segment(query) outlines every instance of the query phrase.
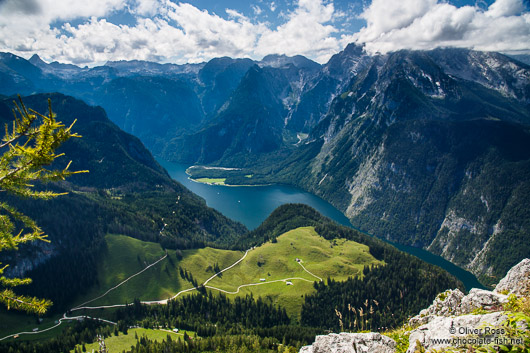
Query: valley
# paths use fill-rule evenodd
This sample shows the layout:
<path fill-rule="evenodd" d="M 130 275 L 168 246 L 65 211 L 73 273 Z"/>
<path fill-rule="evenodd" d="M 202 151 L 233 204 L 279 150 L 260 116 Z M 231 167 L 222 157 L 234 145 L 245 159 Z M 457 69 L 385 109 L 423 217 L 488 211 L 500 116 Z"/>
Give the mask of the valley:
<path fill-rule="evenodd" d="M 266 327 L 307 325 L 307 300 L 318 295 L 327 283 L 338 289 L 337 284 L 360 285 L 361 292 L 370 291 L 350 298 L 349 303 L 355 303 L 365 297 L 374 295 L 378 302 L 388 304 L 389 308 L 398 305 L 391 297 L 381 296 L 385 291 L 373 291 L 373 285 L 391 288 L 396 285 L 415 287 L 421 297 L 447 286 L 460 286 L 457 282 L 442 271 L 404 254 L 381 242 L 350 229 L 335 225 L 307 206 L 299 205 L 284 205 L 277 210 L 241 243 L 255 244 L 245 251 L 204 248 L 185 250 L 162 249 L 159 244 L 142 241 L 126 236 L 109 234 L 105 236 L 105 246 L 98 263 L 96 284 L 84 295 L 76 299 L 65 317 L 53 316 L 45 319 L 40 330 L 47 340 L 59 340 L 82 328 L 93 330 L 102 325 L 90 319 L 78 322 L 78 318 L 104 318 L 107 324 L 98 330 L 112 331 L 113 323 L 121 330 L 126 325 L 141 325 L 145 328 L 176 327 L 208 337 L 213 334 L 211 323 L 217 322 L 215 332 L 223 332 L 241 320 L 260 320 L 259 327 Z M 296 331 L 311 336 L 318 329 L 309 327 L 301 331 L 282 328 L 277 332 L 290 340 L 294 339 Z M 16 334 L 24 324 L 8 314 L 3 321 L 21 323 L 7 329 L 2 329 L 2 334 Z M 5 344 L 22 344 L 27 339 L 38 340 L 39 332 L 27 336 L 21 335 L 17 340 L 7 339 Z M 411 296 L 406 305 L 412 310 L 426 300 Z M 376 316 L 372 320 L 402 320 L 399 318 Z M 395 283 L 391 284 L 380 281 L 379 276 L 392 279 Z M 212 306 L 211 309 L 192 309 L 200 303 L 201 308 Z M 252 239 L 263 236 L 257 245 Z M 256 317 L 254 313 L 257 308 L 263 313 Z M 225 314 L 213 317 L 221 309 Z M 158 313 L 153 318 L 149 313 L 154 311 Z M 223 305 L 215 310 L 214 305 Z M 331 310 L 328 317 L 334 317 Z"/>
<path fill-rule="evenodd" d="M 146 333 L 158 345 L 163 331 L 176 327 L 197 334 L 201 345 L 214 347 L 226 338 L 231 346 L 263 344 L 269 350 L 285 345 L 290 349 L 308 343 L 316 334 L 351 327 L 398 327 L 445 289 L 492 286 L 516 263 L 529 255 L 530 176 L 530 67 L 501 54 L 463 49 L 405 50 L 371 56 L 352 43 L 322 65 L 300 56 L 270 55 L 261 60 L 218 58 L 205 63 L 180 65 L 120 61 L 92 68 L 48 64 L 35 55 L 29 61 L 9 53 L 0 53 L 1 94 L 25 93 L 24 102 L 38 111 L 45 111 L 48 98 L 63 123 L 73 123 L 83 138 L 68 142 L 57 151 L 70 157 L 73 167 L 91 172 L 45 186 L 66 195 L 47 202 L 18 199 L 3 193 L 0 200 L 16 207 L 44 228 L 52 243 L 24 246 L 15 253 L 2 253 L 2 263 L 10 264 L 8 276 L 27 276 L 36 279 L 20 293 L 50 298 L 55 304 L 38 333 L 7 340 L 0 350 L 39 351 L 82 349 L 80 343 L 93 343 L 96 334 L 148 346 L 147 338 L 135 340 L 126 331 Z M 2 338 L 39 324 L 2 311 Z M 11 123 L 10 98 L 1 96 L 0 122 Z M 194 345 L 191 341 L 178 343 L 183 351 Z M 456 266 L 472 272 L 478 279 Z"/>
<path fill-rule="evenodd" d="M 364 231 L 353 226 L 350 222 L 340 211 L 324 200 L 297 188 L 278 185 L 261 186 L 257 185 L 250 187 L 240 185 L 227 188 L 220 185 L 202 185 L 192 181 L 194 170 L 183 165 L 160 160 L 160 164 L 166 168 L 173 179 L 177 180 L 198 195 L 205 199 L 208 205 L 218 210 L 228 217 L 244 224 L 250 229 L 256 228 L 260 223 L 264 221 L 273 210 L 283 204 L 292 203 L 301 203 L 313 207 L 323 215 L 332 219 L 339 224 L 357 229 L 359 231 Z M 441 267 L 462 281 L 466 289 L 484 287 L 473 274 L 453 264 L 448 261 L 425 250 L 396 243 L 391 243 L 402 251 L 409 253 L 431 264 Z"/>
<path fill-rule="evenodd" d="M 68 316 L 108 317 L 100 309 L 122 307 L 137 300 L 147 304 L 167 303 L 167 299 L 190 294 L 197 285 L 203 285 L 214 294 L 223 293 L 229 295 L 263 297 L 275 305 L 285 308 L 289 316 L 298 322 L 304 295 L 314 292 L 313 282 L 328 278 L 341 281 L 350 277 L 361 276 L 364 266 L 384 266 L 383 262 L 377 260 L 368 252 L 368 247 L 345 239 L 326 240 L 318 235 L 311 226 L 292 230 L 279 236 L 275 242 L 261 245 L 246 252 L 231 251 L 208 248 L 179 252 L 163 250 L 159 244 L 146 242 L 119 235 L 106 235 L 106 249 L 98 266 L 97 284 L 84 295 L 76 300 Z M 0 340 L 5 340 L 4 336 L 19 333 L 22 339 L 27 339 L 19 330 L 22 326 L 14 325 L 10 328 L 2 327 Z M 10 321 L 11 314 L 2 313 L 3 321 Z"/>
<path fill-rule="evenodd" d="M 93 68 L 64 67 L 48 64 L 36 56 L 28 61 L 5 52 L 1 57 L 3 75 L 14 78 L 0 90 L 0 94 L 58 91 L 75 96 L 91 104 L 102 106 L 119 127 L 137 136 L 157 158 L 202 167 L 190 170 L 191 177 L 202 182 L 221 185 L 264 185 L 277 184 L 294 186 L 325 199 L 346 215 L 352 224 L 378 237 L 404 245 L 423 248 L 473 273 L 486 285 L 492 285 L 529 252 L 526 198 L 528 194 L 528 150 L 530 115 L 528 108 L 530 72 L 527 65 L 502 54 L 453 48 L 422 51 L 404 50 L 383 55 L 369 55 L 353 42 L 322 65 L 300 56 L 271 55 L 260 60 L 217 58 L 201 64 L 167 65 L 137 61 L 112 62 Z M 504 257 L 504 248 L 517 255 L 513 258 Z"/>

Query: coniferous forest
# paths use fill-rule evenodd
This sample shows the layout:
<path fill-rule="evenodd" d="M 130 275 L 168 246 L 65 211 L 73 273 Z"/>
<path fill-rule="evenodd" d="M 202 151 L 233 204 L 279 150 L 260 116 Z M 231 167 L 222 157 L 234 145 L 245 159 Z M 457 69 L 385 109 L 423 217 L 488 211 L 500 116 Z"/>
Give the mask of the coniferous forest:
<path fill-rule="evenodd" d="M 321 215 L 309 206 L 294 204 L 280 206 L 260 227 L 245 236 L 244 246 L 258 245 L 270 241 L 274 242 L 276 237 L 289 230 L 303 226 L 314 226 L 317 233 L 327 239 L 344 238 L 368 245 L 373 256 L 385 262 L 384 266 L 364 268 L 362 275 L 342 282 L 330 279 L 314 283 L 315 293 L 305 297 L 299 320 L 288 316 L 283 308 L 274 306 L 267 298 L 249 296 L 231 298 L 205 291 L 173 300 L 167 305 L 143 305 L 137 300 L 128 307 L 106 314 L 105 318 L 118 323 L 117 328 L 122 331 L 129 327 L 168 328 L 177 327 L 182 330 L 195 332 L 200 338 L 180 341 L 169 338 L 163 342 L 156 342 L 145 338 L 139 338 L 132 352 L 187 352 L 214 351 L 221 346 L 227 351 L 277 351 L 280 345 L 297 348 L 313 341 L 315 335 L 343 330 L 351 331 L 382 330 L 399 327 L 411 316 L 430 304 L 436 295 L 447 288 L 463 288 L 461 283 L 441 269 L 401 252 L 388 244 L 352 229 L 337 224 Z M 59 347 L 57 351 L 66 351 L 74 348 L 76 342 L 92 342 L 96 334 L 111 335 L 115 327 L 95 324 L 89 320 L 71 327 L 59 337 L 46 342 L 0 344 L 0 352 L 7 352 L 11 349 L 17 352 L 46 352 L 52 347 Z"/>

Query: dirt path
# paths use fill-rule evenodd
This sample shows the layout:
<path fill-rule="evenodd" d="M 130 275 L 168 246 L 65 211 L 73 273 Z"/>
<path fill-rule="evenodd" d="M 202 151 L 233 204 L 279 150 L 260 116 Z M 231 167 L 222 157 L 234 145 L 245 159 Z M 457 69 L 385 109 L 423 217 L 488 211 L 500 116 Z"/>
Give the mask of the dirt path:
<path fill-rule="evenodd" d="M 293 278 L 288 278 L 277 280 L 270 281 L 266 282 L 253 283 L 249 284 L 245 284 L 238 287 L 236 292 L 232 292 L 210 286 L 205 286 L 205 287 L 210 289 L 219 291 L 228 294 L 238 294 L 241 288 L 251 286 L 265 285 L 268 284 L 280 282 L 285 282 L 295 280 L 300 280 L 312 283 L 315 282 L 304 278 L 296 277 Z"/>
<path fill-rule="evenodd" d="M 95 301 L 104 297 L 112 291 L 116 289 L 133 278 L 139 275 L 153 266 L 154 266 L 164 259 L 168 257 L 167 252 L 166 254 L 155 262 L 149 265 L 140 271 L 135 274 L 132 275 L 115 286 L 106 291 L 104 294 L 81 304 L 71 309 L 70 311 L 80 310 L 84 308 L 82 306 Z"/>
<path fill-rule="evenodd" d="M 202 285 L 208 289 L 215 290 L 228 294 L 238 294 L 241 288 L 253 286 L 265 285 L 270 283 L 285 282 L 295 280 L 300 280 L 308 282 L 312 282 L 314 281 L 299 277 L 288 278 L 264 282 L 245 284 L 239 286 L 235 292 L 228 291 L 207 285 L 208 281 L 209 282 L 220 274 L 234 267 L 244 260 L 251 249 L 248 249 L 245 253 L 238 261 L 218 272 L 206 280 Z M 111 288 L 101 295 L 95 298 L 81 304 L 71 309 L 70 311 L 103 309 L 112 308 L 125 307 L 133 304 L 121 304 L 89 307 L 85 305 L 102 298 L 128 281 L 154 266 L 163 260 L 168 256 L 167 253 L 165 255 L 153 263 L 149 265 L 140 271 L 132 275 L 115 286 Z M 68 317 L 65 312 L 57 325 L 35 332 L 22 332 L 16 333 L 0 338 L 0 341 L 19 335 L 32 334 L 37 334 L 49 331 L 61 325 L 63 321 L 87 319 L 102 321 L 113 325 L 117 325 L 117 323 L 99 318 L 87 316 L 82 316 Z M 175 299 L 181 294 L 199 289 L 197 286 L 180 291 L 170 298 L 165 300 L 145 301 L 141 301 L 142 304 L 152 305 L 155 304 L 167 304 L 169 300 Z M 301 260 L 297 262 L 308 274 L 322 281 L 322 279 L 309 271 L 302 265 Z"/>
<path fill-rule="evenodd" d="M 318 281 L 323 281 L 323 279 L 315 275 L 306 269 L 302 264 L 302 260 L 300 258 L 298 262 L 298 263 L 304 270 L 305 271 L 312 276 L 318 279 L 320 280 Z"/>

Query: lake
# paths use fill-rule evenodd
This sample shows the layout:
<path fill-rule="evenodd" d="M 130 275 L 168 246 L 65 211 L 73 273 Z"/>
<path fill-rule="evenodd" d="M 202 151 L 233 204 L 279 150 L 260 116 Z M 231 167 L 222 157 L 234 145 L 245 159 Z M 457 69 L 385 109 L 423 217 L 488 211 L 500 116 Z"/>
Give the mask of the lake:
<path fill-rule="evenodd" d="M 230 186 L 210 185 L 191 181 L 185 171 L 188 166 L 159 160 L 157 161 L 166 169 L 173 179 L 179 182 L 196 194 L 205 199 L 208 206 L 217 210 L 227 217 L 240 222 L 250 229 L 255 229 L 267 218 L 274 209 L 286 203 L 301 203 L 311 206 L 322 214 L 343 225 L 354 228 L 345 215 L 329 203 L 315 195 L 293 187 L 280 185 L 258 186 Z M 408 246 L 392 243 L 396 247 L 425 261 L 438 266 L 446 270 L 462 281 L 467 290 L 474 288 L 484 288 L 473 274 L 453 264 L 448 261 L 425 250 Z"/>

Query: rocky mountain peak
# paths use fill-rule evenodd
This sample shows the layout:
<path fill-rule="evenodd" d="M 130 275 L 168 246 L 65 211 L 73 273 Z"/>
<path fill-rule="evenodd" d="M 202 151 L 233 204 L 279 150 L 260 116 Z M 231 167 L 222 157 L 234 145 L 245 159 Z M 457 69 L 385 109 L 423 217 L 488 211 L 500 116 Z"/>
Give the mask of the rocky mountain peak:
<path fill-rule="evenodd" d="M 29 62 L 36 66 L 40 67 L 43 66 L 47 65 L 40 57 L 38 54 L 34 54 L 29 60 Z"/>
<path fill-rule="evenodd" d="M 303 56 L 299 55 L 294 56 L 290 57 L 283 54 L 271 54 L 264 57 L 258 64 L 263 67 L 266 66 L 266 67 L 281 68 L 289 65 L 293 65 L 297 68 L 302 68 L 312 70 L 320 70 L 321 65 Z"/>

